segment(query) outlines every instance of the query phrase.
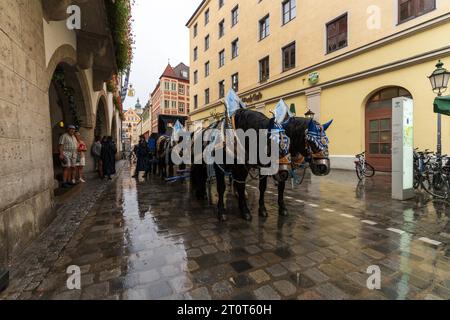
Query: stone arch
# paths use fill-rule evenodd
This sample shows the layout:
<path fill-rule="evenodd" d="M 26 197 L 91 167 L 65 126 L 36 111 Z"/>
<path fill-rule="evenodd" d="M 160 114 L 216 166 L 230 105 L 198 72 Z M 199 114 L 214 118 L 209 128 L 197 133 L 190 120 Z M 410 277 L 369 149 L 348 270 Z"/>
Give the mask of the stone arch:
<path fill-rule="evenodd" d="M 95 130 L 94 128 L 95 135 L 105 136 L 109 136 L 111 132 L 110 118 L 108 110 L 106 94 L 102 91 L 99 95 L 96 105 L 95 120 L 96 118 L 95 125 Z"/>
<path fill-rule="evenodd" d="M 79 87 L 80 100 L 82 98 L 84 107 L 83 110 L 84 119 L 83 128 L 93 128 L 93 109 L 92 105 L 91 92 L 88 80 L 84 71 L 77 66 L 77 54 L 75 49 L 70 45 L 66 44 L 59 47 L 53 54 L 47 66 L 46 73 L 47 78 L 45 84 L 48 91 L 50 88 L 53 77 L 58 67 L 62 65 L 69 66 L 77 80 Z"/>

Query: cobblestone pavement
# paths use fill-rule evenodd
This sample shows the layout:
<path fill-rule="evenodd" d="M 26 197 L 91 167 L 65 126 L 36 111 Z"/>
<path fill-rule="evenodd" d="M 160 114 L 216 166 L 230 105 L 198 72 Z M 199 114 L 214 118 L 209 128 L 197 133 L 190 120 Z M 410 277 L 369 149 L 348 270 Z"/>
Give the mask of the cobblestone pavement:
<path fill-rule="evenodd" d="M 248 189 L 250 206 L 255 217 L 250 224 L 239 218 L 234 196 L 229 192 L 227 202 L 231 218 L 225 223 L 218 223 L 214 207 L 193 199 L 187 183 L 166 184 L 156 177 L 146 181 L 137 181 L 131 178 L 130 170 L 127 165 L 115 182 L 94 184 L 61 209 L 57 219 L 43 235 L 11 266 L 12 276 L 10 287 L 1 295 L 0 299 L 450 299 L 450 208 L 446 203 L 429 201 L 420 195 L 414 201 L 400 202 L 389 200 L 390 177 L 378 176 L 359 185 L 352 172 L 334 172 L 326 178 L 307 177 L 302 186 L 286 192 L 286 202 L 291 215 L 285 218 L 277 217 L 276 188 L 271 183 L 266 199 L 266 205 L 270 215 L 265 221 L 257 217 L 257 202 L 258 190 L 250 184 Z M 78 265 L 82 270 L 81 290 L 68 291 L 66 270 L 69 265 Z M 381 271 L 381 290 L 367 289 L 368 266 L 378 266 Z"/>

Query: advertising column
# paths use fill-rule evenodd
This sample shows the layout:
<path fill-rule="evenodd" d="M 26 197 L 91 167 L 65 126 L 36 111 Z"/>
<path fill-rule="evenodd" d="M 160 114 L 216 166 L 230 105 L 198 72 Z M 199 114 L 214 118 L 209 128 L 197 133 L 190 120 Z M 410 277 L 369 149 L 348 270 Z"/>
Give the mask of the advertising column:
<path fill-rule="evenodd" d="M 396 200 L 407 200 L 414 197 L 413 178 L 413 165 L 414 161 L 413 157 L 414 147 L 414 129 L 413 106 L 413 99 L 401 97 L 393 99 L 392 132 L 392 198 Z"/>

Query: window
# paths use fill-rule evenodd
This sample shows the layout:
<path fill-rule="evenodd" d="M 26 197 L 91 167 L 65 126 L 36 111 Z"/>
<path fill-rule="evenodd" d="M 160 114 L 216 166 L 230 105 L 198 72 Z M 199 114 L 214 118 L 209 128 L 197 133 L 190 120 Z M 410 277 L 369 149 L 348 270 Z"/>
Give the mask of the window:
<path fill-rule="evenodd" d="M 196 23 L 193 28 L 194 39 L 198 34 L 198 24 Z"/>
<path fill-rule="evenodd" d="M 168 91 L 170 90 L 170 82 L 165 81 L 164 84 L 164 89 Z"/>
<path fill-rule="evenodd" d="M 185 103 L 181 102 L 179 102 L 178 111 L 178 112 L 182 114 L 185 113 Z"/>
<path fill-rule="evenodd" d="M 177 84 L 173 82 L 171 84 L 171 89 L 172 91 L 176 91 L 177 89 Z"/>
<path fill-rule="evenodd" d="M 259 21 L 259 34 L 260 40 L 264 39 L 265 38 L 269 35 L 269 25 L 270 27 L 269 20 L 269 15 L 268 15 Z"/>
<path fill-rule="evenodd" d="M 210 63 L 209 61 L 205 63 L 205 77 L 208 77 L 210 73 Z"/>
<path fill-rule="evenodd" d="M 225 63 L 225 50 L 223 50 L 219 52 L 219 68 L 223 67 Z"/>
<path fill-rule="evenodd" d="M 346 14 L 342 16 L 327 24 L 326 28 L 327 30 L 327 53 L 331 53 L 347 46 L 348 42 L 348 24 L 347 20 L 348 16 Z"/>
<path fill-rule="evenodd" d="M 238 73 L 234 74 L 233 74 L 231 78 L 232 83 L 232 87 L 234 91 L 238 92 L 239 90 L 239 78 Z"/>
<path fill-rule="evenodd" d="M 225 94 L 225 81 L 223 80 L 219 82 L 219 99 L 224 98 Z"/>
<path fill-rule="evenodd" d="M 198 58 L 198 47 L 195 47 L 193 53 L 193 58 L 195 62 Z"/>
<path fill-rule="evenodd" d="M 236 58 L 239 54 L 239 39 L 237 39 L 232 42 L 232 59 Z"/>
<path fill-rule="evenodd" d="M 436 9 L 436 0 L 398 0 L 399 23 L 401 23 L 417 17 L 427 13 Z"/>
<path fill-rule="evenodd" d="M 259 68 L 260 82 L 263 82 L 268 80 L 270 75 L 270 70 L 269 57 L 265 57 L 259 61 Z"/>
<path fill-rule="evenodd" d="M 295 42 L 287 46 L 282 49 L 283 61 L 283 71 L 286 71 L 295 67 L 296 63 L 296 46 Z"/>
<path fill-rule="evenodd" d="M 164 104 L 165 109 L 169 109 L 170 107 L 170 101 L 166 100 L 165 99 Z"/>
<path fill-rule="evenodd" d="M 231 12 L 231 21 L 232 27 L 236 25 L 238 23 L 239 15 L 239 8 L 237 5 Z"/>
<path fill-rule="evenodd" d="M 369 151 L 371 155 L 391 155 L 391 140 L 392 142 L 391 133 L 391 118 L 381 119 L 371 120 L 369 123 Z"/>
<path fill-rule="evenodd" d="M 194 109 L 195 111 L 198 107 L 198 97 L 196 94 L 194 97 Z"/>
<path fill-rule="evenodd" d="M 292 20 L 296 17 L 296 0 L 287 0 L 282 3 L 282 15 L 283 25 L 286 24 Z"/>
<path fill-rule="evenodd" d="M 207 51 L 209 49 L 210 45 L 210 37 L 208 34 L 205 38 L 205 51 Z"/>
<path fill-rule="evenodd" d="M 219 9 L 223 7 L 224 5 L 224 0 L 218 0 L 219 2 Z"/>
<path fill-rule="evenodd" d="M 205 104 L 209 104 L 210 102 L 210 92 L 209 88 L 205 90 Z"/>
<path fill-rule="evenodd" d="M 206 26 L 209 22 L 209 16 L 210 12 L 208 8 L 205 12 L 204 16 L 205 20 L 205 24 Z"/>
<path fill-rule="evenodd" d="M 193 76 L 194 80 L 194 84 L 197 84 L 198 82 L 198 71 L 194 71 L 194 75 Z"/>
<path fill-rule="evenodd" d="M 222 38 L 225 34 L 225 28 L 224 24 L 225 22 L 223 19 L 219 24 L 219 38 Z"/>
<path fill-rule="evenodd" d="M 180 83 L 178 93 L 181 95 L 185 95 L 185 86 L 181 84 Z"/>

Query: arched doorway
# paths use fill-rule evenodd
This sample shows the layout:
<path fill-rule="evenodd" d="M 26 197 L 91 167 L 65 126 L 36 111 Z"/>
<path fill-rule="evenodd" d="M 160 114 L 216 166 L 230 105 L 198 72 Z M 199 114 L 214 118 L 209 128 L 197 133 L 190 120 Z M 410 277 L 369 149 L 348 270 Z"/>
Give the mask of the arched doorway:
<path fill-rule="evenodd" d="M 59 157 L 59 140 L 61 135 L 64 134 L 68 125 L 72 125 L 76 126 L 78 130 L 88 125 L 86 122 L 88 118 L 87 115 L 87 108 L 79 78 L 78 70 L 67 63 L 59 63 L 55 69 L 49 85 L 49 98 L 52 144 L 53 164 L 54 178 L 59 181 L 62 181 L 62 166 Z"/>
<path fill-rule="evenodd" d="M 108 119 L 106 111 L 106 102 L 104 98 L 105 97 L 101 97 L 98 103 L 96 116 L 95 135 L 101 137 L 108 136 L 108 124 L 107 119 Z"/>
<path fill-rule="evenodd" d="M 371 96 L 366 104 L 365 117 L 365 146 L 367 154 L 367 161 L 374 166 L 377 171 L 383 171 L 390 172 L 392 167 L 392 99 L 399 97 L 407 97 L 412 98 L 410 92 L 403 88 L 399 87 L 388 87 L 378 91 Z"/>

